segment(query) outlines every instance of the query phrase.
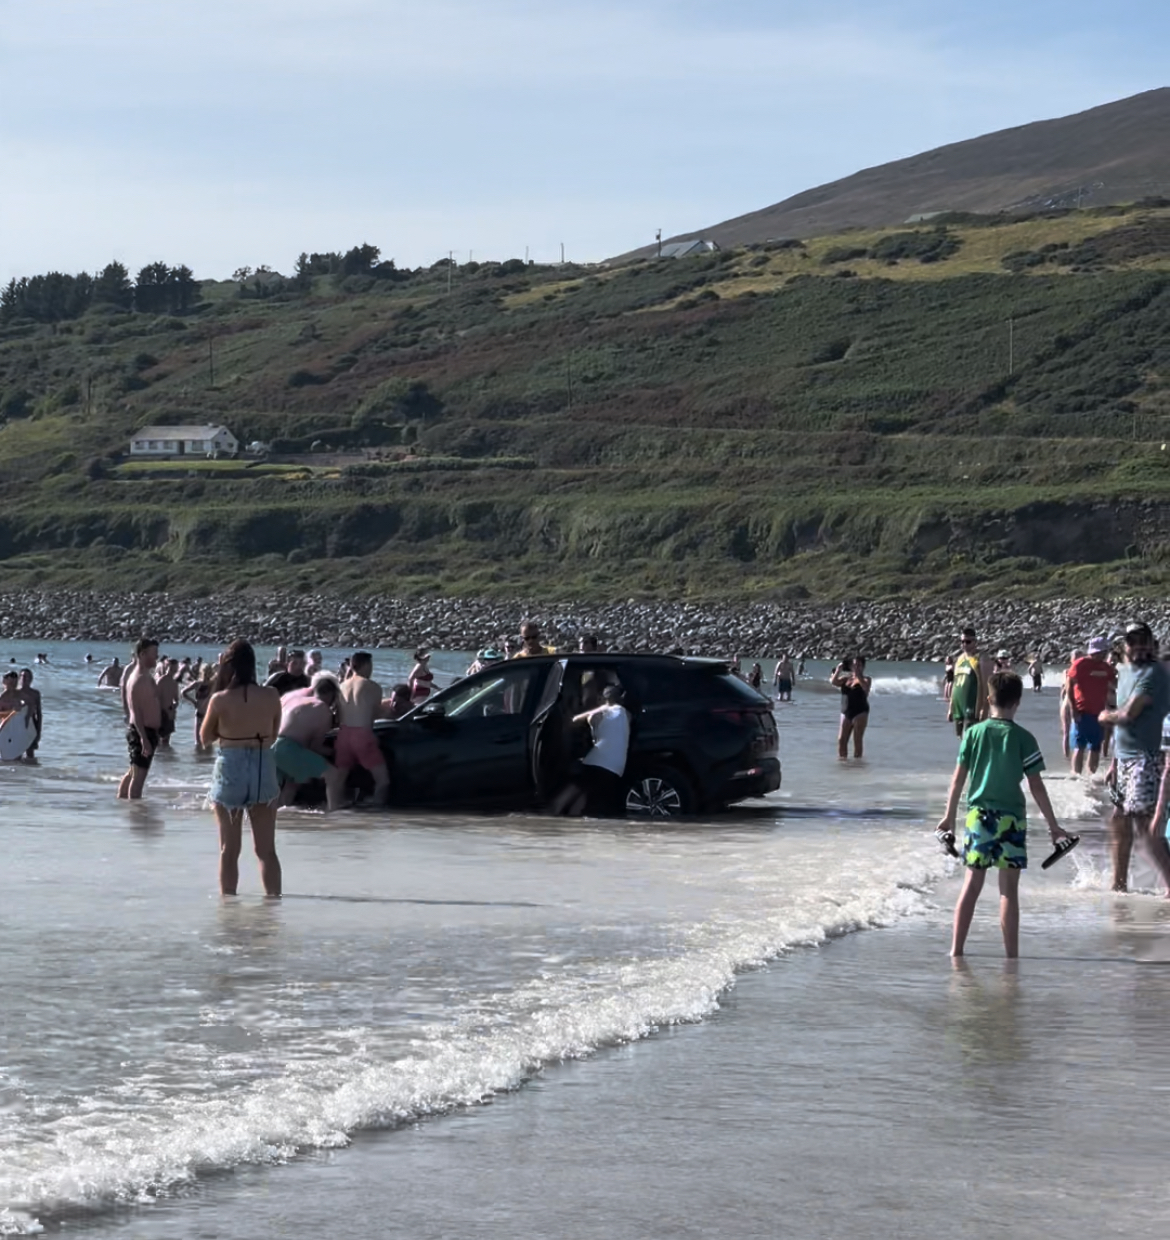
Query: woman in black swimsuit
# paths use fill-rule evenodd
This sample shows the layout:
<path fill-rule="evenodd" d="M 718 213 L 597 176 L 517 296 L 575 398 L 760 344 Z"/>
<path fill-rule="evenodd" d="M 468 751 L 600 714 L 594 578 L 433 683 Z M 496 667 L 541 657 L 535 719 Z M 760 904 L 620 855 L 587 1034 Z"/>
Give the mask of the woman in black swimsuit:
<path fill-rule="evenodd" d="M 853 756 L 860 759 L 863 755 L 863 740 L 868 721 L 869 709 L 868 698 L 872 682 L 865 674 L 865 659 L 859 656 L 841 664 L 833 674 L 832 683 L 842 691 L 842 711 L 838 739 L 838 756 L 843 759 L 848 757 L 848 747 L 851 736 L 853 741 Z"/>

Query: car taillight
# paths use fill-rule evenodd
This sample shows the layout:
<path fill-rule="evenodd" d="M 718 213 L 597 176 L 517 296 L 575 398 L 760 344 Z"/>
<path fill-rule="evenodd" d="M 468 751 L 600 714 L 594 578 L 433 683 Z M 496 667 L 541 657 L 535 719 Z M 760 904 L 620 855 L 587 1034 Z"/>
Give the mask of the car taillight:
<path fill-rule="evenodd" d="M 720 719 L 736 725 L 742 725 L 754 722 L 763 723 L 763 716 L 766 712 L 736 707 L 716 707 L 711 709 L 711 714 Z"/>

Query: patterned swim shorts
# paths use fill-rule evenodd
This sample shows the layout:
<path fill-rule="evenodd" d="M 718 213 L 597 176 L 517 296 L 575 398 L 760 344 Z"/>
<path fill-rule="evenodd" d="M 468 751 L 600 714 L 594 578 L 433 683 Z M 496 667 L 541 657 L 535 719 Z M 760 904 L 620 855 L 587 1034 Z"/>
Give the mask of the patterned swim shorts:
<path fill-rule="evenodd" d="M 1113 805 L 1127 815 L 1149 816 L 1156 806 L 1165 757 L 1162 751 L 1146 752 L 1134 758 L 1118 758 L 1116 777 L 1109 783 L 1109 795 Z"/>
<path fill-rule="evenodd" d="M 981 869 L 1027 869 L 1026 840 L 1026 821 L 1007 813 L 987 809 L 971 808 L 967 815 L 963 848 L 963 862 L 967 867 Z"/>

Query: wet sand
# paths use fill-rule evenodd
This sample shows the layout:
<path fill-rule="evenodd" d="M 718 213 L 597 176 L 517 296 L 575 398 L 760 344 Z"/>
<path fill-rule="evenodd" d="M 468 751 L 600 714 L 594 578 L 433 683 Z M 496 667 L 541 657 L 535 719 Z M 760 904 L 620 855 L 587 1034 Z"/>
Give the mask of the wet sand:
<path fill-rule="evenodd" d="M 1170 1215 L 1165 1160 L 1169 1148 L 1170 910 L 1149 897 L 1117 898 L 1036 881 L 1025 889 L 1023 958 L 1014 966 L 1001 959 L 994 900 L 980 903 L 968 959 L 956 966 L 945 955 L 954 878 L 937 888 L 934 909 L 922 918 L 795 952 L 741 978 L 713 1018 L 550 1070 L 496 1104 L 391 1132 L 362 1135 L 349 1150 L 304 1160 L 298 1175 L 245 1176 L 229 1186 L 205 1185 L 198 1203 L 169 1204 L 128 1224 L 126 1235 L 204 1236 L 206 1224 L 230 1218 L 236 1239 L 392 1231 L 422 1240 L 444 1237 L 774 1237 L 1011 1237 L 1165 1236 Z"/>

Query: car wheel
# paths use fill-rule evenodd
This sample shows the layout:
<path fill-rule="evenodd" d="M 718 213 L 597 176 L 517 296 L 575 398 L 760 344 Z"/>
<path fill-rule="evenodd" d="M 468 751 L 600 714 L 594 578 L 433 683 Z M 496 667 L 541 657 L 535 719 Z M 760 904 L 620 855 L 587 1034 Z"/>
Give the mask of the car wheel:
<path fill-rule="evenodd" d="M 688 779 L 677 769 L 667 766 L 655 766 L 639 771 L 630 782 L 625 796 L 625 808 L 628 816 L 651 818 L 675 818 L 695 813 L 698 801 Z"/>

